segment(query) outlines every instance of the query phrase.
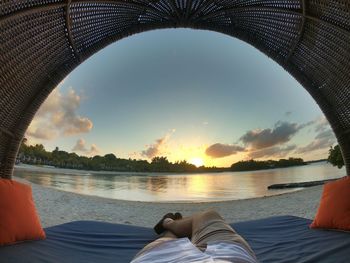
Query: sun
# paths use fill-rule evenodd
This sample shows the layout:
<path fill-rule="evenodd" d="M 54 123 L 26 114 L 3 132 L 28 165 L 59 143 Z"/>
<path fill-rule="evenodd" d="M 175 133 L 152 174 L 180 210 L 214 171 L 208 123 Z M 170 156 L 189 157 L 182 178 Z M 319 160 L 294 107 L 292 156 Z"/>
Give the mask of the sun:
<path fill-rule="evenodd" d="M 203 159 L 198 157 L 193 157 L 195 158 L 190 159 L 189 163 L 190 163 L 196 166 L 197 167 L 203 166 L 204 164 L 204 163 Z"/>

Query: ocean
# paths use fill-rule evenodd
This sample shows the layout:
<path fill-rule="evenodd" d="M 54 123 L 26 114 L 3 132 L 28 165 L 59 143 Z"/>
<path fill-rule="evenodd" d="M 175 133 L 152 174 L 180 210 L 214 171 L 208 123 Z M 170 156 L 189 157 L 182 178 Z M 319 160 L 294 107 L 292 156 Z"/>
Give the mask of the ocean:
<path fill-rule="evenodd" d="M 109 172 L 81 171 L 79 170 L 63 169 L 25 165 L 16 166 L 14 175 L 40 185 L 66 191 L 82 194 L 122 200 L 158 202 L 206 202 L 245 199 L 276 195 L 299 190 L 302 188 L 290 189 L 268 190 L 267 187 L 273 184 L 311 181 L 338 178 L 342 177 L 346 175 L 345 169 L 339 169 L 325 162 L 321 162 L 302 166 L 277 169 L 243 172 L 202 173 L 196 174 L 141 173 Z"/>

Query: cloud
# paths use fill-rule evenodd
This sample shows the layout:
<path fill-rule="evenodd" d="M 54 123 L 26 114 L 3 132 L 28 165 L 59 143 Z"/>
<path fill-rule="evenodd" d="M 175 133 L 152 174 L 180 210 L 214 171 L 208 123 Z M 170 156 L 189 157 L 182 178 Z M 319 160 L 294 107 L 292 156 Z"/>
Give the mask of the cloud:
<path fill-rule="evenodd" d="M 207 156 L 209 156 L 213 158 L 220 158 L 232 155 L 237 153 L 238 152 L 242 152 L 246 150 L 242 147 L 237 145 L 233 145 L 217 143 L 208 147 L 205 152 Z"/>
<path fill-rule="evenodd" d="M 274 128 L 260 129 L 251 130 L 246 133 L 238 140 L 243 143 L 245 147 L 234 145 L 217 143 L 210 146 L 206 149 L 206 155 L 207 155 L 213 158 L 220 158 L 232 155 L 238 152 L 248 152 L 248 157 L 251 158 L 274 157 L 278 157 L 282 158 L 296 149 L 297 145 L 291 145 L 283 147 L 280 146 L 290 141 L 293 136 L 300 130 L 315 123 L 313 122 L 309 122 L 304 124 L 300 124 L 278 121 L 274 126 Z"/>
<path fill-rule="evenodd" d="M 79 152 L 86 152 L 89 150 L 86 147 L 86 143 L 84 139 L 78 139 L 75 145 L 72 150 L 72 151 Z"/>
<path fill-rule="evenodd" d="M 132 152 L 128 154 L 129 158 L 134 159 L 138 158 L 139 156 L 139 152 L 133 151 L 135 152 Z"/>
<path fill-rule="evenodd" d="M 166 145 L 167 142 L 171 136 L 175 131 L 175 129 L 172 129 L 171 132 L 170 132 L 163 137 L 155 140 L 155 143 L 150 145 L 146 145 L 147 148 L 141 152 L 141 155 L 150 159 L 151 159 L 162 154 L 163 150 L 163 149 Z"/>
<path fill-rule="evenodd" d="M 73 152 L 77 152 L 85 154 L 91 156 L 97 155 L 100 152 L 97 146 L 94 144 L 91 145 L 90 148 L 87 147 L 86 142 L 84 139 L 78 139 L 75 145 L 72 149 Z"/>
<path fill-rule="evenodd" d="M 326 130 L 331 129 L 330 125 L 327 119 L 323 116 L 319 118 L 314 121 L 315 125 L 315 132 L 321 132 Z"/>
<path fill-rule="evenodd" d="M 286 156 L 295 150 L 298 147 L 295 145 L 284 146 L 286 147 L 275 146 L 271 147 L 262 149 L 257 151 L 254 151 L 250 152 L 248 156 L 252 159 L 256 159 L 265 157 L 282 158 Z"/>
<path fill-rule="evenodd" d="M 92 121 L 86 117 L 80 116 L 77 112 L 80 106 L 81 98 L 71 87 L 65 95 L 60 91 L 60 87 L 57 87 L 50 95 L 40 108 L 35 116 L 26 133 L 26 136 L 38 139 L 51 140 L 61 136 L 70 136 L 88 132 L 92 129 L 93 125 Z"/>
<path fill-rule="evenodd" d="M 325 117 L 326 116 L 322 116 L 310 122 L 313 126 L 316 135 L 313 141 L 305 146 L 303 147 L 299 147 L 296 153 L 302 154 L 305 153 L 318 150 L 327 149 L 331 146 L 336 142 L 336 139 L 334 134 L 328 121 Z"/>
<path fill-rule="evenodd" d="M 89 155 L 93 156 L 99 154 L 100 152 L 100 151 L 96 144 L 92 144 L 90 148 L 90 150 Z"/>
<path fill-rule="evenodd" d="M 325 130 L 321 129 L 319 133 L 318 133 L 313 141 L 307 145 L 303 147 L 300 147 L 296 152 L 300 154 L 305 153 L 307 153 L 312 151 L 326 149 L 333 145 L 336 141 L 335 135 L 334 134 L 332 130 L 330 129 Z"/>
<path fill-rule="evenodd" d="M 309 121 L 309 122 L 302 124 L 301 124 L 297 127 L 299 127 L 299 130 L 309 126 L 313 126 L 311 125 L 315 124 L 315 121 Z"/>
<path fill-rule="evenodd" d="M 306 126 L 311 124 L 308 123 L 303 125 L 299 125 L 295 123 L 284 122 L 278 121 L 275 125 L 273 129 L 267 128 L 269 129 L 258 129 L 249 131 L 244 134 L 240 139 L 246 146 L 251 147 L 252 150 L 257 150 L 270 147 L 281 144 L 283 144 L 291 140 L 291 139 L 300 129 Z"/>
<path fill-rule="evenodd" d="M 297 153 L 300 154 L 321 149 L 328 148 L 336 142 L 336 140 L 327 120 L 323 117 L 301 124 L 279 121 L 275 124 L 273 128 L 258 129 L 247 131 L 239 140 L 244 146 L 217 143 L 210 146 L 206 149 L 205 154 L 213 158 L 220 158 L 232 155 L 238 152 L 246 152 L 248 158 L 254 159 L 265 158 L 283 158 L 293 153 Z M 317 133 L 314 141 L 304 147 L 299 147 L 296 145 L 286 145 L 293 137 L 295 135 L 302 129 L 311 126 Z"/>
<path fill-rule="evenodd" d="M 40 121 L 37 122 L 37 120 L 33 120 L 32 124 L 31 124 L 26 132 L 26 137 L 30 137 L 43 140 L 51 140 L 55 139 L 58 135 L 58 133 L 54 128 L 54 126 L 47 123 L 46 126 L 42 126 L 40 125 Z"/>

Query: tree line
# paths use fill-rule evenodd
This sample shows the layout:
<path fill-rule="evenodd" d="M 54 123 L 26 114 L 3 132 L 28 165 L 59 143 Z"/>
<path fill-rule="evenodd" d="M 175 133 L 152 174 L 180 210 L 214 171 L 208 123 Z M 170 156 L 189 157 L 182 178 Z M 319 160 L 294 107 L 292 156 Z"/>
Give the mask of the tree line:
<path fill-rule="evenodd" d="M 291 158 L 287 159 L 281 159 L 277 161 L 272 160 L 264 161 L 257 161 L 253 160 L 245 161 L 241 161 L 231 165 L 231 171 L 247 171 L 256 170 L 269 169 L 303 165 L 308 164 L 302 160 L 304 159 L 298 158 Z M 340 170 L 344 165 L 344 160 L 339 145 L 333 146 L 335 147 L 330 147 L 328 157 L 326 161 L 334 166 L 337 166 Z"/>
<path fill-rule="evenodd" d="M 301 158 L 291 158 L 287 159 L 281 159 L 277 161 L 273 160 L 261 161 L 252 160 L 244 161 L 240 161 L 231 165 L 231 171 L 246 171 L 259 170 L 268 169 L 281 168 L 295 166 L 306 165 L 307 163 Z"/>
<path fill-rule="evenodd" d="M 298 158 L 293 158 L 276 160 L 258 161 L 254 160 L 242 161 L 232 164 L 230 168 L 207 167 L 203 166 L 199 167 L 189 163 L 186 160 L 174 162 L 170 162 L 166 157 L 154 157 L 151 161 L 143 160 L 117 158 L 113 153 L 107 154 L 103 156 L 97 155 L 92 157 L 80 156 L 75 153 L 70 153 L 59 149 L 58 147 L 52 152 L 46 150 L 42 144 L 31 145 L 27 145 L 25 138 L 20 147 L 17 162 L 38 165 L 49 165 L 59 168 L 80 169 L 84 170 L 105 171 L 136 172 L 175 172 L 179 173 L 206 172 L 241 171 L 247 171 L 269 169 L 305 165 L 304 159 Z M 339 147 L 338 145 L 330 148 L 327 161 L 333 165 L 340 168 L 345 164 Z"/>
<path fill-rule="evenodd" d="M 328 162 L 332 164 L 333 166 L 337 166 L 339 169 L 343 167 L 344 165 L 344 160 L 341 152 L 340 147 L 339 145 L 334 146 L 336 147 L 331 147 L 329 151 Z"/>
<path fill-rule="evenodd" d="M 151 161 L 143 160 L 117 158 L 113 153 L 107 154 L 103 156 L 97 155 L 92 157 L 80 156 L 75 153 L 71 153 L 61 150 L 57 147 L 51 152 L 47 151 L 42 144 L 28 145 L 24 141 L 20 147 L 17 162 L 38 165 L 47 165 L 59 168 L 80 169 L 84 170 L 103 171 L 137 172 L 212 172 L 221 171 L 222 168 L 212 167 L 206 167 L 204 166 L 198 167 L 185 161 L 170 162 L 166 157 L 154 157 Z"/>

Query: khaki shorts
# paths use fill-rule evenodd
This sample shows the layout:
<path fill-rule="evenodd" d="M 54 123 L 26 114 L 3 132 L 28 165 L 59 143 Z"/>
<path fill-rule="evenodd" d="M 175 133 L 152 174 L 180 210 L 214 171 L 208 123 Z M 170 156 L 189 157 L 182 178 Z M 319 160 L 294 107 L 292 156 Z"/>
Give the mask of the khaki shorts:
<path fill-rule="evenodd" d="M 255 254 L 247 242 L 229 225 L 221 219 L 217 218 L 218 219 L 213 219 L 207 220 L 206 224 L 200 226 L 196 229 L 193 229 L 193 233 L 191 241 L 194 245 L 202 251 L 205 251 L 206 247 L 209 242 L 230 242 L 237 243 L 247 250 L 255 259 Z"/>

